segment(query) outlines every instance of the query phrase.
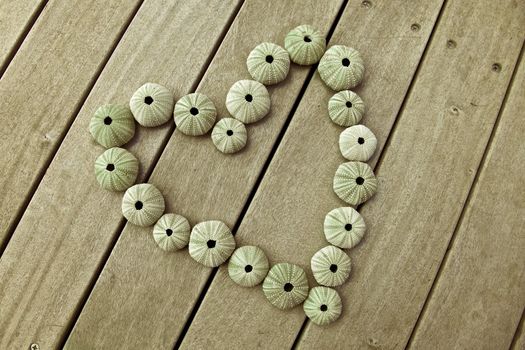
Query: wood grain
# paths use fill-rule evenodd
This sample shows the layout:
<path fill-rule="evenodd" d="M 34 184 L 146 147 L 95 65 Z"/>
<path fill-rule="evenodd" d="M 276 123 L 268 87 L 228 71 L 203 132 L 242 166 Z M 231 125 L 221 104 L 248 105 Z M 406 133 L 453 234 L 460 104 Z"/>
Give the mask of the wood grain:
<path fill-rule="evenodd" d="M 272 263 L 289 262 L 300 264 L 310 275 L 310 286 L 314 285 L 309 266 L 309 259 L 316 250 L 326 244 L 322 229 L 323 220 L 327 212 L 341 203 L 332 191 L 332 181 L 336 168 L 343 160 L 337 144 L 339 134 L 343 129 L 332 123 L 327 114 L 328 99 L 335 93 L 327 89 L 316 73 L 304 95 L 292 121 L 243 220 L 236 237 L 239 245 L 257 245 L 265 250 Z M 371 8 L 363 7 L 361 1 L 349 1 L 330 43 L 349 45 L 359 50 L 363 56 L 366 68 L 365 79 L 356 92 L 364 99 L 368 110 L 363 122 L 375 132 L 379 140 L 379 150 L 383 147 L 409 86 L 430 35 L 441 6 L 441 1 L 426 2 L 424 6 L 413 6 L 405 1 L 374 2 Z M 260 287 L 251 289 L 240 288 L 231 281 L 225 268 L 221 266 L 182 344 L 182 348 L 201 348 L 217 346 L 215 342 L 221 335 L 230 332 L 236 335 L 220 341 L 219 348 L 234 348 L 243 345 L 266 348 L 291 348 L 304 320 L 304 314 L 301 306 L 289 311 L 281 311 L 271 306 L 263 295 Z M 412 31 L 413 24 L 419 24 L 419 31 Z M 389 28 L 388 35 L 384 31 L 385 26 Z M 319 338 L 328 339 L 320 333 Z M 377 162 L 377 153 L 372 162 Z M 338 348 L 337 344 L 330 344 L 334 348 Z"/>
<path fill-rule="evenodd" d="M 525 64 L 522 58 L 493 138 L 470 199 L 465 207 L 465 213 L 457 230 L 455 238 L 439 274 L 427 306 L 420 319 L 419 327 L 415 331 L 410 348 L 419 349 L 427 348 L 442 349 L 508 349 L 520 320 L 525 303 L 525 238 L 524 234 L 525 222 L 525 151 L 521 140 L 525 132 Z"/>
<path fill-rule="evenodd" d="M 0 148 L 8 151 L 0 153 L 0 188 L 4 189 L 0 192 L 0 251 L 6 242 L 9 234 L 31 195 L 34 187 L 37 183 L 73 118 L 79 105 L 91 88 L 93 78 L 102 67 L 129 21 L 139 1 L 114 0 L 109 3 L 104 2 L 92 3 L 80 0 L 72 1 L 51 1 L 41 14 L 0 81 Z"/>
<path fill-rule="evenodd" d="M 153 240 L 151 229 L 126 225 L 65 347 L 73 349 L 89 344 L 97 348 L 172 348 L 176 341 L 211 271 L 192 260 L 186 250 L 169 254 L 159 249 Z M 309 68 L 294 65 L 286 81 L 271 88 L 272 110 L 261 122 L 248 126 L 248 145 L 243 151 L 234 155 L 224 155 L 216 150 L 209 137 L 187 137 L 176 131 L 164 151 L 150 179 L 164 194 L 168 204 L 167 212 L 177 212 L 187 217 L 193 225 L 202 220 L 219 219 L 233 227 L 283 125 L 309 72 Z M 251 1 L 244 4 L 197 90 L 209 96 L 215 103 L 220 116 L 227 116 L 224 102 L 228 89 L 235 81 L 249 77 L 246 68 L 246 58 L 251 50 L 263 40 L 282 44 L 287 31 L 300 24 L 309 23 L 327 33 L 341 5 L 341 1 L 320 2 L 315 0 L 287 2 L 272 0 L 267 2 Z M 282 16 L 291 12 L 294 16 Z"/>
<path fill-rule="evenodd" d="M 179 97 L 195 87 L 223 35 L 223 28 L 231 22 L 230 18 L 238 9 L 238 0 L 208 2 L 205 8 L 189 1 L 145 1 L 116 49 L 70 129 L 19 224 L 0 262 L 0 349 L 27 348 L 31 342 L 39 343 L 41 349 L 56 348 L 72 326 L 72 322 L 93 284 L 122 225 L 120 209 L 122 193 L 110 193 L 99 188 L 94 176 L 93 168 L 94 160 L 104 150 L 95 144 L 88 131 L 90 118 L 98 106 L 109 102 L 127 104 L 132 93 L 145 82 L 152 81 L 165 85 Z M 141 160 L 141 179 L 147 171 L 173 127 L 173 121 L 160 128 L 146 129 L 141 127 L 129 149 Z"/>
<path fill-rule="evenodd" d="M 451 238 L 486 147 L 522 45 L 525 32 L 525 12 L 522 3 L 513 2 L 501 3 L 451 0 L 447 3 L 413 86 L 383 156 L 377 172 L 380 184 L 378 194 L 360 209 L 368 226 L 368 232 L 364 242 L 350 253 L 355 267 L 349 282 L 339 289 L 345 308 L 344 316 L 331 327 L 324 329 L 309 323 L 297 348 L 331 348 L 343 344 L 348 348 L 404 349 L 415 324 Z M 324 243 L 318 239 L 317 247 L 310 250 L 311 254 Z M 493 69 L 495 63 L 501 64 L 501 69 Z M 330 200 L 334 207 L 339 201 Z M 304 255 L 304 265 L 309 260 Z"/>

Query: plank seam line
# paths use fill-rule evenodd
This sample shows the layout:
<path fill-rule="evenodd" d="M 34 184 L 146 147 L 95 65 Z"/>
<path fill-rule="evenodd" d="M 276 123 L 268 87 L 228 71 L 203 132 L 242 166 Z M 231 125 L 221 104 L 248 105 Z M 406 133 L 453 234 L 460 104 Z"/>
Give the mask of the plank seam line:
<path fill-rule="evenodd" d="M 77 321 L 92 293 L 99 277 L 106 266 L 110 256 L 118 240 L 126 225 L 126 220 L 121 218 L 113 238 L 105 252 L 99 264 L 79 302 L 68 325 L 67 329 L 59 343 L 59 348 L 63 348 L 75 326 Z M 237 5 L 232 12 L 230 16 L 213 47 L 209 56 L 204 63 L 197 76 L 190 88 L 190 92 L 194 92 L 199 83 L 202 79 L 213 58 L 216 54 L 224 38 L 241 8 L 245 0 L 241 0 Z M 152 164 L 146 172 L 144 183 L 148 181 L 160 159 L 164 150 L 168 143 L 176 128 L 173 124 L 166 136 L 162 141 L 160 146 L 153 159 Z"/>
<path fill-rule="evenodd" d="M 30 17 L 28 21 L 24 26 L 22 31 L 16 40 L 12 48 L 10 49 L 8 54 L 4 63 L 0 68 L 0 80 L 8 67 L 11 63 L 31 30 L 36 22 L 40 15 L 43 11 L 49 0 L 44 0 L 38 5 L 36 9 Z"/>
<path fill-rule="evenodd" d="M 416 84 L 417 77 L 419 74 L 420 70 L 423 65 L 433 38 L 438 26 L 448 0 L 444 0 L 440 8 L 433 27 L 426 44 L 411 81 L 403 99 L 403 101 L 399 109 L 396 114 L 396 117 L 391 128 L 377 162 L 374 168 L 374 172 L 376 173 L 391 141 L 392 136 L 395 130 L 394 130 L 405 109 L 406 104 L 409 99 L 413 89 Z M 292 349 L 296 349 L 302 338 L 305 330 L 310 321 L 306 316 L 305 320 L 293 344 Z M 366 203 L 364 203 L 355 208 L 359 211 Z"/>
<path fill-rule="evenodd" d="M 406 349 L 412 348 L 411 347 L 414 337 L 420 326 L 421 321 L 425 314 L 428 307 L 429 300 L 433 297 L 437 283 L 440 279 L 443 272 L 444 266 L 449 258 L 450 252 L 457 237 L 457 233 L 463 222 L 469 204 L 473 195 L 476 191 L 480 175 L 483 170 L 496 133 L 509 96 L 513 88 L 516 74 L 521 63 L 525 47 L 522 42 L 522 47 L 514 65 L 512 74 L 510 79 L 497 116 L 480 162 L 477 168 L 475 176 L 470 187 L 464 204 L 449 241 L 445 252 L 426 298 L 422 307 L 405 348 Z"/>
<path fill-rule="evenodd" d="M 63 141 L 69 132 L 75 120 L 88 97 L 115 50 L 144 1 L 145 0 L 141 0 L 134 9 L 120 32 L 119 32 L 115 41 L 108 51 L 106 55 L 99 65 L 99 67 L 95 72 L 75 108 L 70 119 L 66 121 L 66 125 L 63 131 L 59 137 L 58 141 L 48 156 L 43 167 L 38 172 L 37 177 L 30 186 L 25 198 L 20 208 L 15 216 L 15 219 L 7 233 L 6 238 L 3 244 L 0 243 L 0 259 L 14 234 L 25 212 L 44 177 L 48 167 L 50 166 L 54 158 L 58 152 Z"/>
<path fill-rule="evenodd" d="M 514 349 L 515 349 L 516 345 L 518 339 L 523 332 L 523 328 L 525 320 L 525 308 L 522 312 L 522 315 L 520 321 L 517 326 L 513 336 L 513 338 L 510 345 L 509 350 Z M 516 349 L 516 350 L 520 350 L 518 349 Z"/>
<path fill-rule="evenodd" d="M 311 67 L 307 76 L 282 128 L 279 133 L 275 142 L 248 196 L 244 204 L 240 214 L 231 232 L 235 235 L 240 226 L 264 176 L 277 150 L 298 107 L 317 68 L 317 63 Z M 220 267 L 214 267 L 211 271 L 209 276 L 203 287 L 181 332 L 174 346 L 174 349 L 179 349 L 210 287 Z M 329 30 L 326 37 L 327 43 L 330 40 L 349 0 L 343 0 L 343 1 Z"/>

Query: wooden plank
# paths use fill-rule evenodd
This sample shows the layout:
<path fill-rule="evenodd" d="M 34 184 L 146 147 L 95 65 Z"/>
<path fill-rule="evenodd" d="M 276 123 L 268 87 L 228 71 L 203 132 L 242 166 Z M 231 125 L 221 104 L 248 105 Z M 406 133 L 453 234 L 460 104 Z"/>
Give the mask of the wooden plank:
<path fill-rule="evenodd" d="M 236 238 L 239 245 L 255 244 L 263 248 L 273 263 L 286 261 L 299 264 L 309 272 L 309 257 L 325 243 L 322 228 L 325 213 L 341 204 L 332 191 L 332 179 L 336 168 L 342 161 L 337 142 L 342 128 L 335 126 L 327 116 L 327 103 L 333 92 L 326 88 L 317 73 L 309 86 L 255 196 L 240 226 Z M 330 42 L 356 47 L 363 55 L 366 65 L 365 80 L 357 91 L 365 101 L 368 110 L 363 122 L 377 134 L 381 150 L 395 120 L 425 47 L 443 2 L 434 1 L 416 6 L 404 1 L 373 2 L 370 8 L 363 6 L 361 1 L 350 1 Z M 251 289 L 238 288 L 229 278 L 226 267 L 221 267 L 208 292 L 182 344 L 182 348 L 204 348 L 214 346 L 223 333 L 236 334 L 221 340 L 220 347 L 233 348 L 246 344 L 271 348 L 291 348 L 304 320 L 304 314 L 301 307 L 288 311 L 281 311 L 271 306 L 263 295 L 261 288 Z M 377 162 L 378 151 L 372 162 Z M 342 347 L 333 344 L 333 349 Z M 355 269 L 361 268 L 358 262 Z M 317 347 L 324 350 L 330 347 Z"/>
<path fill-rule="evenodd" d="M 13 56 L 20 45 L 26 34 L 30 29 L 45 3 L 47 0 L 21 0 L 19 1 L 5 0 L 0 2 L 0 77 Z"/>
<path fill-rule="evenodd" d="M 348 348 L 373 348 L 404 349 L 429 291 L 456 225 L 487 144 L 521 48 L 525 32 L 525 10 L 522 3 L 452 0 L 447 2 L 419 72 L 377 171 L 380 184 L 379 193 L 360 210 L 369 226 L 365 241 L 351 253 L 355 268 L 349 282 L 339 289 L 346 309 L 343 317 L 331 327 L 321 328 L 309 323 L 297 348 L 330 348 L 343 344 Z M 325 199 L 334 207 L 341 203 L 332 197 Z M 315 249 L 311 249 L 308 256 L 303 257 L 304 265 Z M 316 249 L 325 244 L 318 239 Z"/>
<path fill-rule="evenodd" d="M 0 148 L 8 151 L 0 153 L 0 188 L 4 189 L 0 192 L 0 251 L 1 251 L 48 163 L 63 137 L 76 113 L 80 103 L 84 100 L 93 83 L 135 11 L 139 0 L 130 1 L 116 0 L 109 4 L 104 2 L 92 3 L 80 0 L 72 1 L 50 1 L 39 17 L 0 81 L 0 122 L 3 126 L 0 130 Z"/>
<path fill-rule="evenodd" d="M 525 62 L 522 58 L 486 157 L 470 199 L 467 204 L 451 247 L 445 259 L 419 323 L 415 330 L 410 348 L 459 349 L 508 349 L 520 320 L 525 303 L 525 238 L 523 230 L 525 226 L 525 160 L 525 148 L 521 142 L 525 131 Z"/>
<path fill-rule="evenodd" d="M 67 348 L 75 349 L 90 344 L 97 348 L 172 348 L 186 321 L 211 271 L 192 260 L 186 250 L 173 254 L 168 254 L 159 249 L 153 240 L 151 229 L 126 225 L 66 344 Z M 209 137 L 187 137 L 176 131 L 163 153 L 150 179 L 164 194 L 168 204 L 167 210 L 185 215 L 193 224 L 203 220 L 220 219 L 233 227 L 275 141 L 309 72 L 309 68 L 294 65 L 286 81 L 270 88 L 273 110 L 261 122 L 248 126 L 249 142 L 243 151 L 234 155 L 223 155 L 215 149 Z M 227 116 L 224 102 L 228 89 L 235 81 L 249 77 L 245 67 L 246 58 L 251 49 L 262 41 L 282 43 L 287 32 L 299 24 L 310 23 L 326 33 L 334 20 L 342 1 L 321 2 L 314 0 L 287 2 L 272 0 L 267 2 L 253 1 L 245 3 L 227 35 L 198 88 L 215 102 L 219 116 Z M 294 16 L 281 16 L 292 12 Z"/>
<path fill-rule="evenodd" d="M 109 102 L 126 104 L 134 91 L 144 82 L 155 81 L 167 86 L 179 97 L 195 87 L 223 36 L 225 27 L 231 23 L 231 16 L 237 12 L 240 2 L 236 0 L 208 2 L 207 6 L 181 0 L 151 1 L 147 0 L 142 6 L 110 59 L 63 142 L 19 224 L 0 262 L 0 349 L 27 348 L 31 342 L 39 343 L 41 349 L 57 348 L 68 333 L 101 268 L 122 226 L 120 207 L 122 193 L 111 193 L 99 189 L 93 174 L 93 161 L 104 150 L 95 144 L 88 131 L 89 120 L 98 106 Z M 141 179 L 147 171 L 173 127 L 172 123 L 160 128 L 149 129 L 139 128 L 130 150 L 141 160 Z"/>

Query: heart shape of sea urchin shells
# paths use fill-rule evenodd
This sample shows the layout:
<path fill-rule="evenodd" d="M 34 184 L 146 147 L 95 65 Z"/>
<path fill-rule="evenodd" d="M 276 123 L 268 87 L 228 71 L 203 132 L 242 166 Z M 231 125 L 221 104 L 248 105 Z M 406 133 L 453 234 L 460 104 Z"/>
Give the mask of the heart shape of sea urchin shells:
<path fill-rule="evenodd" d="M 261 248 L 254 246 L 242 246 L 234 251 L 229 261 L 228 268 L 228 272 L 231 279 L 236 283 L 244 287 L 252 287 L 262 282 L 269 270 L 269 262 L 264 252 Z"/>
<path fill-rule="evenodd" d="M 239 121 L 233 118 L 223 118 L 214 126 L 211 136 L 212 140 L 216 148 L 223 153 L 230 154 L 240 151 L 246 145 L 247 139 L 247 131 L 245 125 Z"/>
<path fill-rule="evenodd" d="M 136 157 L 128 151 L 122 148 L 115 147 L 107 150 L 98 157 L 95 162 L 95 175 L 98 182 L 103 189 L 113 191 L 124 191 L 134 183 L 138 174 L 139 163 Z"/>
<path fill-rule="evenodd" d="M 334 178 L 333 185 L 334 192 L 344 201 L 351 205 L 356 206 L 366 201 L 376 193 L 378 184 L 372 169 L 368 164 L 361 162 L 348 162 L 340 165 L 337 170 Z"/>
<path fill-rule="evenodd" d="M 349 47 L 341 45 L 334 45 L 326 51 L 320 61 L 318 69 L 321 78 L 327 86 L 336 91 L 347 90 L 357 86 L 361 81 L 364 75 L 364 63 L 358 51 Z"/>
<path fill-rule="evenodd" d="M 115 105 L 104 105 L 97 109 L 90 121 L 89 130 L 96 142 L 107 148 L 115 147 L 123 145 L 131 140 L 135 133 L 135 123 L 130 109 L 125 106 Z"/>
<path fill-rule="evenodd" d="M 324 233 L 327 241 L 335 246 L 346 249 L 352 248 L 360 242 L 366 231 L 366 227 L 365 222 L 361 215 L 352 207 L 342 207 L 331 210 L 326 216 L 324 222 Z"/>
<path fill-rule="evenodd" d="M 206 134 L 214 125 L 216 118 L 216 109 L 214 104 L 206 95 L 199 93 L 192 93 L 182 97 L 176 104 L 174 110 L 174 118 L 177 129 L 185 135 L 198 136 Z"/>
<path fill-rule="evenodd" d="M 264 280 L 263 285 L 263 292 L 271 304 L 280 309 L 290 309 L 303 302 L 307 298 L 309 287 L 307 278 L 303 269 L 297 265 L 288 263 L 280 263 L 273 266 Z"/>
<path fill-rule="evenodd" d="M 288 74 L 290 65 L 290 59 L 287 51 L 280 46 L 272 43 L 265 42 L 258 45 L 251 51 L 247 59 L 247 68 L 252 78 L 263 84 L 268 85 L 276 84 L 284 80 Z"/>
<path fill-rule="evenodd" d="M 241 80 L 233 84 L 228 93 L 226 99 L 226 106 L 230 114 L 236 119 L 246 124 L 253 123 L 261 119 L 269 113 L 271 103 L 270 96 L 265 86 L 257 81 L 249 80 Z"/>
<path fill-rule="evenodd" d="M 346 129 L 340 134 L 339 141 L 339 147 L 342 154 L 348 160 L 365 162 L 369 160 L 375 152 L 377 145 L 377 139 L 370 129 L 363 125 L 355 125 Z"/>
<path fill-rule="evenodd" d="M 323 326 L 331 323 L 338 319 L 342 311 L 342 302 L 340 297 L 336 290 L 327 287 L 319 286 L 311 289 L 307 299 L 305 301 L 303 307 L 305 313 L 312 322 L 318 325 Z"/>
<path fill-rule="evenodd" d="M 365 112 L 365 105 L 362 99 L 355 93 L 349 90 L 344 90 L 333 95 L 328 102 L 328 111 L 330 119 L 336 124 L 345 127 L 351 126 L 357 124 L 362 118 Z"/>
<path fill-rule="evenodd" d="M 233 235 L 227 225 L 220 221 L 214 220 L 202 222 L 194 226 L 191 232 L 189 244 L 189 254 L 193 259 L 207 267 L 214 267 L 218 266 L 224 262 L 230 257 L 234 250 L 236 245 Z"/>
<path fill-rule="evenodd" d="M 165 203 L 161 192 L 154 185 L 143 183 L 145 184 L 138 184 L 131 187 L 125 192 L 122 202 L 122 211 L 125 218 L 130 222 L 138 226 L 149 226 L 154 224 L 162 215 L 165 209 Z"/>
<path fill-rule="evenodd" d="M 285 48 L 288 52 L 292 61 L 297 64 L 302 65 L 309 65 L 317 63 L 320 60 L 324 53 L 326 48 L 326 41 L 324 36 L 315 28 L 309 25 L 300 25 L 289 32 L 285 38 Z"/>
<path fill-rule="evenodd" d="M 334 246 L 328 246 L 321 249 L 312 256 L 311 263 L 311 268 L 315 279 L 319 284 L 332 287 L 341 285 L 348 279 L 351 269 L 351 261 L 348 255 L 342 250 Z"/>
<path fill-rule="evenodd" d="M 145 127 L 154 127 L 159 126 L 167 122 L 171 118 L 174 106 L 174 101 L 172 93 L 165 87 L 155 83 L 146 83 L 137 90 L 132 96 L 130 100 L 130 108 L 133 115 L 139 124 Z"/>
<path fill-rule="evenodd" d="M 158 220 L 153 229 L 153 236 L 155 241 L 160 248 L 167 252 L 178 250 L 183 248 L 188 244 L 191 230 L 190 224 L 186 218 L 178 214 L 168 213 L 170 214 L 165 214 Z"/>

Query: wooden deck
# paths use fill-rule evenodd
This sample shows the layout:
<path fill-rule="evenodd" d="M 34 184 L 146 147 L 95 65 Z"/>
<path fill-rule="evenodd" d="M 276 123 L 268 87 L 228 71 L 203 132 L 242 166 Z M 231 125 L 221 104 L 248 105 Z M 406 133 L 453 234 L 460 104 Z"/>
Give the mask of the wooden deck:
<path fill-rule="evenodd" d="M 428 0 L 419 2 L 400 0 L 245 0 L 178 1 L 174 0 L 122 0 L 100 1 L 70 0 L 0 0 L 0 161 L 0 349 L 255 349 L 525 349 L 524 311 L 525 303 L 525 82 L 525 2 L 521 0 Z M 369 227 L 364 241 L 348 252 L 354 264 L 350 280 L 339 288 L 345 311 L 337 322 L 323 329 L 308 322 L 301 307 L 284 312 L 270 306 L 259 288 L 240 288 L 231 281 L 224 267 L 208 269 L 191 260 L 186 250 L 169 255 L 156 247 L 149 229 L 126 224 L 120 212 L 121 194 L 100 190 L 93 175 L 93 161 L 102 152 L 89 135 L 88 123 L 97 106 L 107 103 L 127 103 L 132 93 L 145 82 L 157 82 L 173 90 L 176 99 L 195 90 L 207 94 L 215 103 L 221 116 L 228 115 L 224 103 L 228 89 L 236 80 L 249 78 L 244 62 L 251 49 L 263 40 L 282 44 L 287 31 L 304 22 L 324 31 L 330 44 L 345 44 L 359 49 L 366 63 L 366 78 L 356 90 L 368 107 L 363 122 L 378 136 L 378 150 L 370 162 L 379 178 L 379 193 L 359 209 Z M 309 262 L 314 252 L 326 245 L 321 224 L 328 210 L 344 205 L 330 189 L 336 167 L 344 161 L 336 145 L 341 128 L 332 124 L 327 115 L 327 101 L 333 93 L 324 85 L 313 67 L 292 66 L 286 82 L 270 87 L 272 113 L 262 121 L 248 127 L 249 143 L 241 153 L 228 157 L 216 151 L 209 137 L 187 137 L 176 131 L 173 122 L 155 129 L 140 128 L 128 147 L 141 161 L 139 181 L 154 183 L 165 195 L 168 211 L 185 215 L 193 224 L 206 219 L 221 219 L 234 230 L 238 245 L 255 244 L 263 248 L 273 263 L 286 261 L 302 265 L 311 277 Z"/>

